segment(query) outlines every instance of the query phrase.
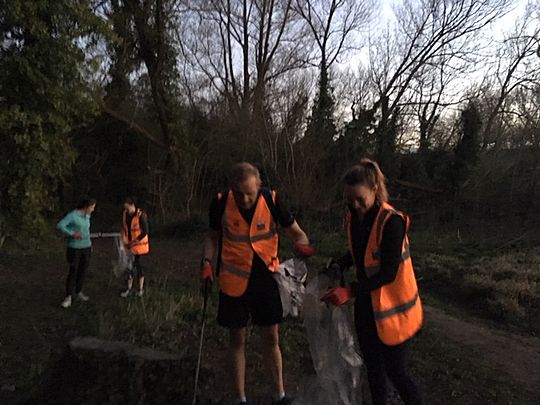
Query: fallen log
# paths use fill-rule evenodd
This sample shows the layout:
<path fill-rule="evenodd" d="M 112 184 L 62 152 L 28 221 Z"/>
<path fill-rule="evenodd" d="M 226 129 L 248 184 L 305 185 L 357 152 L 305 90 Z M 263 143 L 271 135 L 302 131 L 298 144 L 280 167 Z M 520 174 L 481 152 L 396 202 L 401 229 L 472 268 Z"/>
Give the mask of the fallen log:
<path fill-rule="evenodd" d="M 177 355 L 148 348 L 141 348 L 128 343 L 103 340 L 92 337 L 78 337 L 71 340 L 60 359 L 52 367 L 39 391 L 30 403 L 49 404 L 176 404 L 186 403 L 186 399 L 191 397 L 193 367 L 190 362 Z"/>

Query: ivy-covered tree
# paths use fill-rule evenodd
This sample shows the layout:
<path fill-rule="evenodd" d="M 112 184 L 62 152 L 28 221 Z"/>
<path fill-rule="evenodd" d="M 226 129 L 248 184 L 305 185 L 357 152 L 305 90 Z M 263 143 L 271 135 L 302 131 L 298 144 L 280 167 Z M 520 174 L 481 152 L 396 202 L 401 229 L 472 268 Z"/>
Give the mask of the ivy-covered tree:
<path fill-rule="evenodd" d="M 321 67 L 317 93 L 312 110 L 312 114 L 308 124 L 305 136 L 313 144 L 324 152 L 332 143 L 336 134 L 336 127 L 334 121 L 334 117 L 335 103 L 333 98 L 332 89 L 327 68 Z"/>
<path fill-rule="evenodd" d="M 299 144 L 302 155 L 301 162 L 306 180 L 311 182 L 311 188 L 312 195 L 308 198 L 320 200 L 332 194 L 325 191 L 329 185 L 335 183 L 332 178 L 331 180 L 327 174 L 335 172 L 337 159 L 334 155 L 334 139 L 337 135 L 337 131 L 334 120 L 335 105 L 328 70 L 323 66 L 321 66 L 318 89 L 303 139 Z"/>
<path fill-rule="evenodd" d="M 94 114 L 94 106 L 88 94 L 82 71 L 85 64 L 85 55 L 82 48 L 91 44 L 93 35 L 99 31 L 100 21 L 93 12 L 89 0 L 26 1 L 22 0 L 0 0 L 0 194 L 0 237 L 2 241 L 7 236 L 37 235 L 44 225 L 44 214 L 54 208 L 57 201 L 57 190 L 60 183 L 71 170 L 75 155 L 69 139 L 70 131 Z"/>
<path fill-rule="evenodd" d="M 452 177 L 454 188 L 460 188 L 469 178 L 472 170 L 478 161 L 480 149 L 480 132 L 482 125 L 482 120 L 478 108 L 474 102 L 470 102 L 461 113 L 460 121 L 461 131 L 461 135 L 455 150 L 455 157 L 454 172 Z"/>

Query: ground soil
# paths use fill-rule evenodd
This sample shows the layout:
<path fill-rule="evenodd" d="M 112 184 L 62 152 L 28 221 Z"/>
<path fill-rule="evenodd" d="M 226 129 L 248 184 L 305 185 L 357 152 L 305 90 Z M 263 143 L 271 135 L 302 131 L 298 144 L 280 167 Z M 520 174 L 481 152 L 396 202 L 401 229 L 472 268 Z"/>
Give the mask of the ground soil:
<path fill-rule="evenodd" d="M 43 254 L 4 251 L 0 257 L 0 316 L 2 327 L 0 331 L 0 400 L 27 392 L 37 384 L 53 358 L 60 352 L 70 338 L 79 335 L 100 335 L 99 313 L 108 306 L 123 305 L 118 295 L 124 283 L 112 276 L 111 262 L 115 257 L 112 240 L 96 240 L 86 290 L 91 299 L 89 303 L 77 303 L 67 311 L 59 306 L 63 297 L 66 268 L 63 247 L 43 249 Z M 434 308 L 426 298 L 426 317 L 424 330 L 412 345 L 414 368 L 428 402 L 434 404 L 540 404 L 540 339 L 507 332 L 504 325 L 494 326 L 463 314 L 457 316 L 446 313 L 440 303 Z M 191 240 L 153 239 L 152 253 L 147 262 L 148 300 L 157 281 L 167 280 L 167 288 L 173 289 L 196 284 L 201 238 L 195 234 Z M 288 389 L 294 393 L 302 390 L 301 384 L 311 372 L 304 341 L 290 330 L 302 328 L 300 322 L 293 322 L 284 327 L 282 339 L 285 346 L 284 353 L 294 353 L 297 347 L 304 347 L 304 353 L 293 360 L 285 359 Z M 209 332 L 209 339 L 215 339 L 208 347 L 214 348 L 203 358 L 204 370 L 216 375 L 211 403 L 226 403 L 232 399 L 229 393 L 227 379 L 217 376 L 222 371 L 226 375 L 226 338 L 217 338 L 219 332 Z M 248 379 L 261 381 L 265 375 L 261 365 L 257 364 L 248 370 Z M 198 327 L 194 326 L 189 346 L 181 349 L 185 353 L 196 353 Z M 255 388 L 254 403 L 266 403 L 265 388 Z M 260 363 L 260 358 L 255 351 L 250 351 L 247 362 Z M 211 322 L 210 327 L 218 331 L 217 326 Z M 256 348 L 257 338 L 255 333 L 253 341 Z"/>
<path fill-rule="evenodd" d="M 463 320 L 447 314 L 442 309 L 426 305 L 425 310 L 427 327 L 433 328 L 443 337 L 465 346 L 480 351 L 482 358 L 482 363 L 487 365 L 496 373 L 507 373 L 516 383 L 532 387 L 540 387 L 540 339 L 535 337 L 518 335 L 501 329 L 497 329 L 484 325 L 481 320 L 470 318 Z"/>

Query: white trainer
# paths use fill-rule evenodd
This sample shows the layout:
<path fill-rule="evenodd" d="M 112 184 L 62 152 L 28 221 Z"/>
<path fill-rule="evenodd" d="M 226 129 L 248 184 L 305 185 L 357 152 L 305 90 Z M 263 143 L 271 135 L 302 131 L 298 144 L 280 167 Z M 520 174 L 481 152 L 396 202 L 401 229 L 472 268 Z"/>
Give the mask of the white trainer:
<path fill-rule="evenodd" d="M 144 290 L 140 289 L 142 290 L 138 290 L 136 294 L 138 296 L 136 297 L 142 298 L 144 294 Z"/>
<path fill-rule="evenodd" d="M 61 306 L 64 308 L 69 308 L 72 304 L 72 299 L 70 295 L 69 295 L 62 301 Z"/>
<path fill-rule="evenodd" d="M 82 291 L 78 293 L 78 299 L 84 302 L 85 302 L 89 301 L 89 297 L 86 295 L 82 292 Z"/>
<path fill-rule="evenodd" d="M 126 290 L 122 292 L 121 292 L 120 296 L 123 298 L 127 298 L 131 295 L 131 291 L 132 290 L 128 289 Z"/>

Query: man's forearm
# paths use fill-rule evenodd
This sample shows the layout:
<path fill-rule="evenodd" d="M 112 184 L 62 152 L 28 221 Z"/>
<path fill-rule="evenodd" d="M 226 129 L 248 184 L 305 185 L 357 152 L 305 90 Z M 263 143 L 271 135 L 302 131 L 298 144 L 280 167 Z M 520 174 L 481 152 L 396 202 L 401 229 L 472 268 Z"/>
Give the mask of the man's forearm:
<path fill-rule="evenodd" d="M 309 240 L 306 234 L 300 227 L 296 221 L 291 225 L 291 226 L 285 229 L 285 233 L 291 238 L 294 243 L 307 244 L 309 244 Z"/>
<path fill-rule="evenodd" d="M 210 231 L 210 232 L 205 238 L 203 245 L 203 258 L 206 258 L 212 261 L 213 261 L 214 258 L 216 254 L 217 248 L 218 237 L 217 233 L 213 235 L 213 231 Z"/>

